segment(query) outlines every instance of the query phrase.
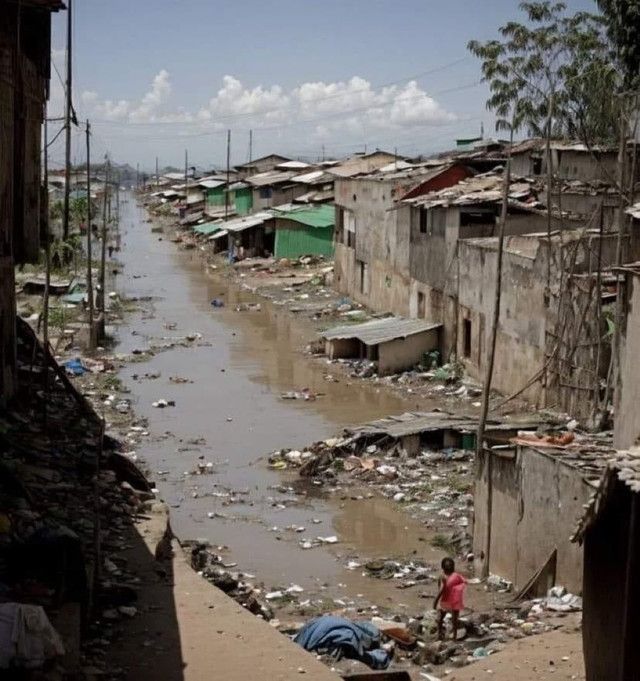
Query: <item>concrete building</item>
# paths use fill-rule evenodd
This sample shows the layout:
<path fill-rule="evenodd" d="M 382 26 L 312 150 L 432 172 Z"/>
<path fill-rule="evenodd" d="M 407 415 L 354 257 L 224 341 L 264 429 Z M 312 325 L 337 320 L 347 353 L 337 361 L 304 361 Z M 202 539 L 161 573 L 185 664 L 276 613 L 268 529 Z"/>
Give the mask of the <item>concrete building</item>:
<path fill-rule="evenodd" d="M 378 375 L 386 375 L 409 369 L 422 361 L 426 353 L 439 348 L 439 335 L 440 325 L 419 320 L 411 320 L 394 317 L 377 319 L 360 324 L 335 327 L 321 334 L 325 341 L 326 353 L 330 359 L 345 358 L 366 359 L 376 363 Z"/>
<path fill-rule="evenodd" d="M 521 394 L 532 403 L 541 406 L 553 403 L 580 418 L 588 418 L 599 395 L 599 383 L 595 378 L 596 370 L 604 378 L 608 364 L 602 347 L 599 362 L 597 340 L 606 334 L 599 325 L 596 286 L 597 261 L 600 256 L 603 269 L 615 260 L 616 235 L 606 233 L 600 241 L 598 231 L 564 232 L 562 237 L 556 233 L 549 243 L 545 232 L 506 237 L 504 246 L 500 324 L 496 340 L 496 354 L 492 386 L 505 395 L 530 386 Z M 456 346 L 458 359 L 463 363 L 468 374 L 480 381 L 484 380 L 486 350 L 490 341 L 498 251 L 498 237 L 462 239 L 458 242 Z M 533 380 L 547 363 L 548 358 L 557 358 L 557 362 L 549 360 L 546 381 Z M 546 290 L 548 266 L 551 273 L 551 291 Z M 577 317 L 582 323 L 574 324 Z"/>
<path fill-rule="evenodd" d="M 237 171 L 239 179 L 245 179 L 251 176 L 273 170 L 280 164 L 292 160 L 279 154 L 270 154 L 265 156 L 255 159 L 247 163 L 235 166 L 235 171 Z"/>
<path fill-rule="evenodd" d="M 584 553 L 582 634 L 586 676 L 586 681 L 627 681 L 637 678 L 640 667 L 640 622 L 637 615 L 637 607 L 640 602 L 640 505 L 640 450 L 634 449 L 613 455 L 596 491 L 581 519 L 573 539 L 582 544 Z"/>
<path fill-rule="evenodd" d="M 595 490 L 611 450 L 588 441 L 560 444 L 564 439 L 538 438 L 533 432 L 526 436 L 520 434 L 505 444 L 485 446 L 477 465 L 474 495 L 474 519 L 473 548 L 477 570 L 486 569 L 512 582 L 516 591 L 525 590 L 528 597 L 545 595 L 548 588 L 555 584 L 563 586 L 573 593 L 582 593 L 583 555 L 581 549 L 570 541 L 576 525 Z"/>
<path fill-rule="evenodd" d="M 472 173 L 463 166 L 446 164 L 442 165 L 424 164 L 401 170 L 395 170 L 357 177 L 337 179 L 335 187 L 336 217 L 336 233 L 334 286 L 342 293 L 378 312 L 389 312 L 410 317 L 410 217 L 408 211 L 397 211 L 399 201 L 413 190 L 425 192 L 452 185 Z"/>
<path fill-rule="evenodd" d="M 41 131 L 50 78 L 51 13 L 65 7 L 61 0 L 23 0 L 4 2 L 0 9 L 0 404 L 5 404 L 13 395 L 16 384 L 16 307 L 14 269 L 17 264 L 36 261 L 39 255 L 41 219 Z"/>

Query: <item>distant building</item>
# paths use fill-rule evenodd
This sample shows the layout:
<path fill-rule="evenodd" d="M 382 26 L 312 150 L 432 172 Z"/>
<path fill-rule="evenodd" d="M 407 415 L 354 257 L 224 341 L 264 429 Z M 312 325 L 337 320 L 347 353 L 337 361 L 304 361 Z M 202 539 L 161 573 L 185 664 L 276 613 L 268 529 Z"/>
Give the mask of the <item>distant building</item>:
<path fill-rule="evenodd" d="M 245 179 L 257 174 L 273 170 L 280 164 L 292 160 L 284 156 L 277 154 L 271 154 L 258 158 L 246 163 L 235 166 L 239 179 Z"/>

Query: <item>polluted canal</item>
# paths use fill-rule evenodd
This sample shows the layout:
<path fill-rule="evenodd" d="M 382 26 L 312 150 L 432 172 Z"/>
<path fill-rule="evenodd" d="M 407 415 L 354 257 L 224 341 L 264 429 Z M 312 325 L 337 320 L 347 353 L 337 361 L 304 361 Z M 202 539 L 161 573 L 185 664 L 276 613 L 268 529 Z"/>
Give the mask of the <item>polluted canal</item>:
<path fill-rule="evenodd" d="M 123 298 L 144 300 L 144 312 L 130 313 L 118 330 L 118 353 L 130 353 L 164 345 L 197 334 L 195 341 L 157 352 L 146 361 L 129 363 L 119 374 L 127 387 L 137 416 L 148 420 L 149 434 L 135 452 L 146 464 L 164 500 L 170 505 L 172 530 L 181 540 L 202 539 L 226 548 L 224 558 L 270 588 L 296 584 L 309 593 L 321 591 L 330 599 L 350 598 L 383 605 L 397 599 L 381 581 L 365 577 L 360 570 L 346 569 L 350 555 L 363 559 L 392 556 L 434 559 L 423 526 L 387 499 L 365 493 L 325 496 L 313 485 L 301 490 L 296 473 L 269 471 L 265 454 L 283 447 L 299 447 L 336 434 L 342 427 L 417 407 L 372 385 L 350 386 L 348 381 L 330 382 L 323 378 L 322 364 L 310 361 L 302 351 L 310 335 L 303 322 L 263 301 L 259 311 L 235 312 L 236 303 L 257 301 L 255 297 L 219 275 L 208 273 L 197 251 L 179 250 L 166 235 L 153 232 L 144 212 L 131 195 L 121 206 L 122 249 L 119 255 L 125 270 L 117 285 Z M 306 388 L 321 395 L 314 401 L 282 400 L 281 393 Z M 303 551 L 300 539 L 335 538 L 339 541 Z M 225 301 L 225 307 L 215 309 L 210 302 L 215 298 Z M 160 400 L 166 400 L 171 406 L 153 407 Z"/>

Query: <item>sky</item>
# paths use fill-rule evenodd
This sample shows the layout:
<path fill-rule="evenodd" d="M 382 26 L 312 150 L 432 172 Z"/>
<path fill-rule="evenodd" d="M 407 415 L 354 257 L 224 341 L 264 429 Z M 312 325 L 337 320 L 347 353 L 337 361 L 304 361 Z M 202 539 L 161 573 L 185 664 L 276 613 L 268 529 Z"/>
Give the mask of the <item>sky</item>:
<path fill-rule="evenodd" d="M 273 152 L 307 160 L 344 156 L 359 151 L 382 148 L 405 156 L 453 148 L 456 138 L 477 137 L 483 124 L 486 136 L 495 136 L 495 118 L 486 108 L 487 86 L 481 82 L 480 63 L 465 48 L 470 39 L 493 39 L 504 22 L 521 19 L 517 0 L 245 0 L 73 0 L 73 101 L 79 119 L 92 122 L 92 159 L 101 160 L 107 152 L 115 160 L 153 171 L 157 155 L 161 166 L 183 166 L 186 149 L 191 167 L 225 167 L 227 131 L 231 130 L 231 163 L 247 162 L 251 130 L 253 158 Z M 48 117 L 62 115 L 64 98 L 66 12 L 58 12 L 53 18 L 51 92 Z M 83 131 L 74 130 L 71 154 L 79 161 L 85 159 Z M 594 0 L 566 0 L 570 10 L 594 10 Z M 64 160 L 60 137 L 52 147 L 52 166 L 60 166 Z M 50 138 L 57 132 L 53 122 Z"/>

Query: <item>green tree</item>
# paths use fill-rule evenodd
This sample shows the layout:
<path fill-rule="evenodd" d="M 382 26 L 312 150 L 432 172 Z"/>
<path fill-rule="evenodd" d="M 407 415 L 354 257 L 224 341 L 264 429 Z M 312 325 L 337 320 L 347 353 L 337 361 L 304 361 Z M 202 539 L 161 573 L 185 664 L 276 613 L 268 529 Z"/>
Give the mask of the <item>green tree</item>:
<path fill-rule="evenodd" d="M 615 118 L 611 117 L 611 88 L 616 84 L 618 75 L 609 62 L 609 46 L 602 17 L 584 11 L 568 16 L 564 2 L 524 2 L 519 5 L 526 18 L 526 23 L 510 22 L 498 29 L 502 39 L 485 42 L 471 41 L 467 48 L 481 60 L 483 79 L 488 82 L 491 93 L 486 106 L 497 114 L 497 129 L 508 129 L 512 124 L 515 131 L 524 130 L 534 136 L 579 136 L 590 141 L 610 140 L 616 136 Z"/>
<path fill-rule="evenodd" d="M 597 4 L 602 12 L 615 57 L 623 77 L 623 81 L 625 89 L 636 89 L 640 84 L 640 0 L 597 0 Z"/>

